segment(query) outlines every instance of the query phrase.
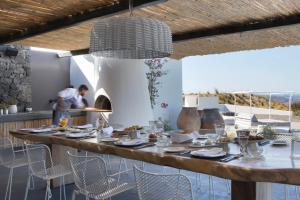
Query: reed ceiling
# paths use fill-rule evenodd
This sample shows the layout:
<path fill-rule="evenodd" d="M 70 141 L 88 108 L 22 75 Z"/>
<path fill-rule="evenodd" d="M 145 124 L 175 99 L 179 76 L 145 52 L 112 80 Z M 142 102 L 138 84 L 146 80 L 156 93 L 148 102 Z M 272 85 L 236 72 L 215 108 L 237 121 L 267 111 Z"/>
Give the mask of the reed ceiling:
<path fill-rule="evenodd" d="M 298 20 L 300 23 L 300 0 L 294 0 L 184 0 L 170 0 L 134 10 L 134 15 L 143 16 L 159 19 L 166 22 L 171 28 L 174 35 L 174 58 L 180 58 L 192 55 L 202 55 L 235 51 L 267 48 L 300 44 L 300 25 L 298 25 Z M 39 35 L 32 34 L 26 35 L 29 31 L 42 29 L 41 27 L 52 27 L 55 21 L 59 26 L 61 21 L 72 19 L 73 17 L 84 15 L 97 9 L 117 5 L 127 5 L 128 0 L 32 0 L 0 0 L 0 40 L 4 43 L 12 43 L 30 46 L 40 47 L 64 50 L 76 50 L 89 48 L 89 33 L 96 19 L 90 19 L 62 27 L 54 27 L 54 31 L 47 31 Z M 267 27 L 263 26 L 252 30 L 246 27 L 251 27 L 258 22 L 268 22 Z M 128 12 L 116 12 L 115 16 L 109 15 L 109 17 L 120 17 L 128 15 Z M 279 19 L 280 24 L 277 21 L 269 23 L 274 18 Z M 228 30 L 235 30 L 229 34 Z M 276 28 L 271 28 L 273 24 Z"/>

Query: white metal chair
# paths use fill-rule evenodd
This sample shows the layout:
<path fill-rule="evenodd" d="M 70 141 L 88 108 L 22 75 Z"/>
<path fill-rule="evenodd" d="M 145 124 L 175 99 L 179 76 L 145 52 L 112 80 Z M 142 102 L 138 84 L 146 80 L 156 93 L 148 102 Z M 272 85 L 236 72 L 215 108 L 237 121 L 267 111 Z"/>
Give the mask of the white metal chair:
<path fill-rule="evenodd" d="M 146 172 L 141 170 L 134 166 L 134 171 L 136 182 L 138 193 L 140 200 L 193 200 L 192 188 L 190 180 L 185 176 L 181 174 L 162 174 L 152 173 Z"/>
<path fill-rule="evenodd" d="M 14 150 L 14 148 L 13 144 L 11 140 L 7 138 L 1 138 L 0 141 L 0 166 L 2 166 L 9 169 L 9 174 L 8 181 L 6 189 L 5 198 L 6 199 L 10 200 L 11 198 L 12 182 L 14 169 L 18 167 L 27 166 L 28 164 L 26 153 L 24 149 L 18 150 Z"/>
<path fill-rule="evenodd" d="M 78 190 L 73 191 L 72 199 L 75 200 L 76 194 L 80 193 L 86 196 L 86 199 L 92 198 L 95 199 L 106 199 L 131 189 L 135 188 L 135 185 L 126 182 L 122 182 L 117 179 L 113 178 L 113 176 L 107 174 L 107 170 L 105 161 L 101 157 L 95 156 L 81 156 L 73 155 L 68 152 L 70 162 L 73 174 L 75 184 Z"/>
<path fill-rule="evenodd" d="M 47 184 L 45 196 L 45 200 L 47 199 L 51 199 L 52 195 L 50 187 L 50 181 L 57 178 L 60 178 L 60 199 L 62 199 L 62 195 L 63 195 L 65 200 L 66 200 L 66 194 L 65 189 L 64 176 L 71 174 L 71 170 L 66 167 L 62 165 L 54 165 L 52 159 L 50 150 L 48 146 L 43 144 L 26 144 L 26 148 L 28 159 L 29 169 L 32 176 L 35 176 L 44 180 L 48 183 Z M 30 183 L 30 178 L 28 178 L 27 183 L 26 189 L 25 200 L 27 199 L 28 191 Z M 62 192 L 62 188 L 63 186 L 63 190 Z"/>

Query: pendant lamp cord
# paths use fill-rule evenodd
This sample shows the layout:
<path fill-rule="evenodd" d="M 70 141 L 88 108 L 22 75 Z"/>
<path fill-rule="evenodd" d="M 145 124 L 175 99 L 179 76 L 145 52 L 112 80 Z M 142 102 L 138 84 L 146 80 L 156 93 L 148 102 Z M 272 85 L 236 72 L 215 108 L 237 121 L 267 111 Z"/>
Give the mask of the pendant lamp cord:
<path fill-rule="evenodd" d="M 133 16 L 133 0 L 129 0 L 129 8 L 130 16 Z"/>

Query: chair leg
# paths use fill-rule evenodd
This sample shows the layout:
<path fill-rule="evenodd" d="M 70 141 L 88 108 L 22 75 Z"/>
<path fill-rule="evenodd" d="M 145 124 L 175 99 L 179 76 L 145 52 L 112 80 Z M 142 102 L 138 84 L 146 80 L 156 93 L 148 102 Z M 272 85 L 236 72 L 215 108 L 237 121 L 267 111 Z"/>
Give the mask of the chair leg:
<path fill-rule="evenodd" d="M 35 185 L 34 178 L 31 174 L 30 177 L 31 181 L 30 179 L 30 185 L 29 189 L 33 190 L 34 188 L 35 190 Z"/>
<path fill-rule="evenodd" d="M 25 195 L 24 196 L 24 200 L 27 200 L 28 193 L 30 186 L 30 181 L 32 177 L 31 175 L 28 175 L 26 187 Z"/>
<path fill-rule="evenodd" d="M 213 177 L 211 176 L 207 177 L 209 178 L 209 198 L 210 200 L 213 199 L 214 200 L 214 190 L 213 181 Z"/>
<path fill-rule="evenodd" d="M 12 185 L 13 179 L 13 173 L 14 169 L 12 167 L 11 171 L 10 182 L 9 189 L 9 193 L 8 200 L 12 199 L 11 198 Z"/>
<path fill-rule="evenodd" d="M 62 177 L 60 177 L 60 200 L 62 200 Z"/>
<path fill-rule="evenodd" d="M 45 200 L 50 200 L 52 196 L 51 191 L 50 184 L 50 180 L 47 180 L 46 192 L 45 196 Z"/>
<path fill-rule="evenodd" d="M 45 198 L 43 199 L 48 200 L 48 184 L 46 187 Z"/>
<path fill-rule="evenodd" d="M 76 194 L 75 190 L 73 190 L 72 195 L 72 200 L 75 200 L 76 196 Z"/>
<path fill-rule="evenodd" d="M 285 183 L 284 187 L 285 195 L 285 200 L 288 200 L 288 195 L 289 197 L 288 192 L 288 187 Z"/>
<path fill-rule="evenodd" d="M 299 199 L 300 197 L 300 193 L 299 186 L 295 186 L 296 188 L 296 195 Z"/>
<path fill-rule="evenodd" d="M 10 183 L 12 174 L 12 168 L 11 170 L 10 168 L 9 173 L 7 184 L 5 196 L 5 200 L 7 200 L 7 197 L 11 182 Z"/>
<path fill-rule="evenodd" d="M 226 182 L 226 186 L 228 195 L 232 194 L 231 193 L 231 186 L 230 188 L 231 183 L 230 180 L 225 180 Z"/>
<path fill-rule="evenodd" d="M 64 200 L 68 199 L 66 197 L 65 181 L 64 176 L 62 178 L 63 190 L 64 196 Z"/>
<path fill-rule="evenodd" d="M 196 175 L 196 185 L 200 192 L 201 192 L 201 183 L 202 185 L 201 181 L 202 177 L 201 179 L 201 175 L 202 174 L 198 173 Z"/>

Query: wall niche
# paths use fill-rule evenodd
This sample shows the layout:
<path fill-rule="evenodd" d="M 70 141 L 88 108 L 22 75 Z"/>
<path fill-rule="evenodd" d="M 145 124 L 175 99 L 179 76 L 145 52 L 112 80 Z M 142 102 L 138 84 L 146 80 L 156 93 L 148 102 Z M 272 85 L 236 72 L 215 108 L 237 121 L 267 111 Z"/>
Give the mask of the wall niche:
<path fill-rule="evenodd" d="M 30 60 L 30 55 L 29 48 L 21 46 L 12 46 L 18 50 L 17 56 L 6 56 L 2 50 L 0 53 L 0 104 L 10 104 L 10 102 L 16 100 L 18 107 L 18 111 L 24 111 L 25 107 L 31 107 L 31 102 L 32 100 L 31 95 Z"/>

